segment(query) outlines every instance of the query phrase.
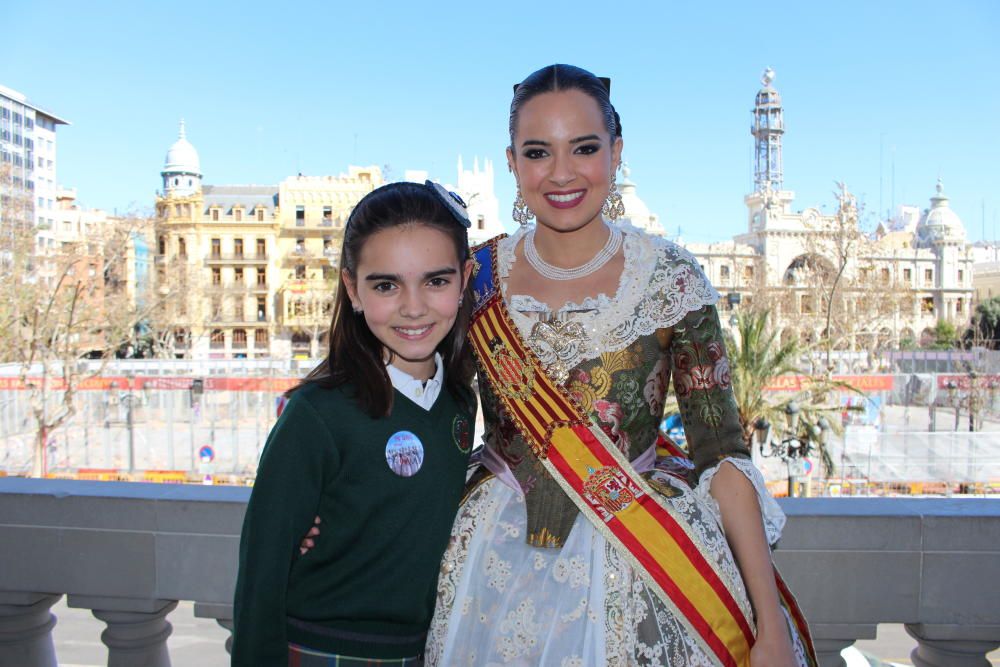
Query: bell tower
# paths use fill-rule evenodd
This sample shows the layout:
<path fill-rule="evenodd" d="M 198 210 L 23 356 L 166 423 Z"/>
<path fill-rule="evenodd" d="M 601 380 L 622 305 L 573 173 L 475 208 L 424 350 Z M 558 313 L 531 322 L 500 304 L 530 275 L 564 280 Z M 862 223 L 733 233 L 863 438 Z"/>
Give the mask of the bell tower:
<path fill-rule="evenodd" d="M 764 72 L 761 79 L 763 86 L 756 95 L 751 132 L 755 139 L 755 169 L 754 176 L 756 192 L 781 191 L 783 183 L 782 150 L 782 136 L 784 132 L 783 109 L 780 95 L 772 85 L 776 73 L 769 66 Z"/>

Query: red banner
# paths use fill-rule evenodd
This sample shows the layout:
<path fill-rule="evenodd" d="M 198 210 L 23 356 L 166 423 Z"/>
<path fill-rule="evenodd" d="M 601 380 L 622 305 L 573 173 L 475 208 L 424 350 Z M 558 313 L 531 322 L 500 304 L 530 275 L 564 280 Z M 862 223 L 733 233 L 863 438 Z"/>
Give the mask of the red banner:
<path fill-rule="evenodd" d="M 845 383 L 858 390 L 865 392 L 892 391 L 894 379 L 892 375 L 833 375 L 832 380 Z M 765 391 L 783 391 L 796 392 L 806 390 L 813 381 L 811 376 L 801 375 L 784 375 L 774 377 L 765 387 Z"/>
<path fill-rule="evenodd" d="M 190 391 L 195 377 L 163 376 L 100 376 L 84 378 L 77 385 L 77 391 L 141 390 L 145 389 Z M 293 377 L 209 377 L 204 379 L 204 391 L 257 391 L 279 393 L 286 391 L 299 383 L 301 379 Z M 27 390 L 28 388 L 19 377 L 3 376 L 0 379 L 0 390 Z M 64 391 L 66 384 L 62 377 L 47 378 L 46 389 L 50 391 Z M 40 386 L 43 379 L 39 377 L 28 377 L 27 383 L 36 387 Z"/>

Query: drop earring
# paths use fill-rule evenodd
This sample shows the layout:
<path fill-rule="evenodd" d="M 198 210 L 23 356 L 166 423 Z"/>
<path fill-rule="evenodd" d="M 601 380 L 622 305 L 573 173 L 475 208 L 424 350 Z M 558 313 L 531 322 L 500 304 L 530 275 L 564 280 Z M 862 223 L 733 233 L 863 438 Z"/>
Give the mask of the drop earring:
<path fill-rule="evenodd" d="M 625 215 L 625 210 L 623 201 L 621 195 L 618 190 L 616 181 L 612 178 L 611 186 L 607 197 L 602 208 L 602 212 L 607 218 L 613 222 Z"/>
<path fill-rule="evenodd" d="M 522 226 L 526 225 L 531 220 L 534 218 L 534 214 L 528 207 L 521 193 L 519 186 L 518 187 L 516 197 L 513 205 L 512 216 L 513 220 L 517 222 Z"/>

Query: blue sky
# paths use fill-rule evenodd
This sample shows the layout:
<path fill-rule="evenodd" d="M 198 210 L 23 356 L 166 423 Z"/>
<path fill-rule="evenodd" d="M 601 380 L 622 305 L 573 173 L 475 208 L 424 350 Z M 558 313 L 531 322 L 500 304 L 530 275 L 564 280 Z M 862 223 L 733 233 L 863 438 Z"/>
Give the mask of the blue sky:
<path fill-rule="evenodd" d="M 46 2 L 6 3 L 0 81 L 73 123 L 59 130 L 59 181 L 77 189 L 85 205 L 120 211 L 151 206 L 165 152 L 176 137 L 178 119 L 184 117 L 208 184 L 275 183 L 292 174 L 338 174 L 350 164 L 391 165 L 390 177 L 401 178 L 405 169 L 424 169 L 442 181 L 454 181 L 457 155 L 494 159 L 503 217 L 514 189 L 503 163 L 511 85 L 542 65 L 565 61 L 612 78 L 612 98 L 623 119 L 625 154 L 640 194 L 669 230 L 691 241 L 719 241 L 746 230 L 744 198 L 752 183 L 750 112 L 763 68 L 773 66 L 785 105 L 785 185 L 796 192 L 795 207 L 835 206 L 834 181 L 843 179 L 864 204 L 869 226 L 893 201 L 927 206 L 939 175 L 972 240 L 1000 235 L 1000 3 L 991 0 L 943 2 L 722 2 L 704 3 L 514 2 L 494 3 L 300 2 Z"/>

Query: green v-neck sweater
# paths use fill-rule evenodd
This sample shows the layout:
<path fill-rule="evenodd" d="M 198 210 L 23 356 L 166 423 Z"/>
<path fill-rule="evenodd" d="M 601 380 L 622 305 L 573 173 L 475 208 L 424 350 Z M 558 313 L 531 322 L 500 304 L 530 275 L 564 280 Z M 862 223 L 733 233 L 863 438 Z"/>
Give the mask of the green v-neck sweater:
<path fill-rule="evenodd" d="M 463 488 L 475 413 L 443 389 L 429 412 L 395 391 L 391 416 L 375 419 L 358 410 L 350 385 L 329 389 L 309 384 L 294 393 L 267 440 L 243 524 L 235 599 L 232 665 L 287 666 L 289 643 L 338 654 L 375 658 L 407 657 L 422 653 L 435 602 L 437 577 Z M 387 461 L 386 445 L 395 434 L 409 430 L 423 445 L 423 462 L 416 474 L 404 477 L 393 472 Z M 298 545 L 318 514 L 322 521 L 315 547 L 302 556 Z"/>

